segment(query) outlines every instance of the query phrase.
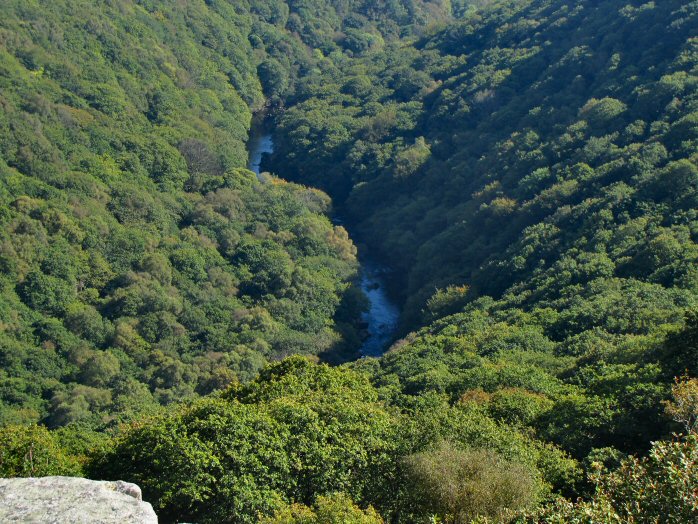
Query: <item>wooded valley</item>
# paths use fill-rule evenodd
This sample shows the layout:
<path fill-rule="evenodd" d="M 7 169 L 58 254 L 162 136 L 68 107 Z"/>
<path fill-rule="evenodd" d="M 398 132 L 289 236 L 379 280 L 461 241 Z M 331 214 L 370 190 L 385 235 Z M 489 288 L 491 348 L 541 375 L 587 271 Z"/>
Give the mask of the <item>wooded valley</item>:
<path fill-rule="evenodd" d="M 163 522 L 300 524 L 447 523 L 686 523 L 698 520 L 698 5 L 695 1 L 443 0 L 104 0 L 5 0 L 0 12 L 0 477 L 66 475 L 136 482 Z M 362 252 L 388 268 L 385 285 L 402 312 L 397 338 L 379 358 L 359 358 L 370 305 L 360 286 Z M 272 130 L 274 152 L 262 158 L 263 178 L 247 170 L 252 116 Z"/>

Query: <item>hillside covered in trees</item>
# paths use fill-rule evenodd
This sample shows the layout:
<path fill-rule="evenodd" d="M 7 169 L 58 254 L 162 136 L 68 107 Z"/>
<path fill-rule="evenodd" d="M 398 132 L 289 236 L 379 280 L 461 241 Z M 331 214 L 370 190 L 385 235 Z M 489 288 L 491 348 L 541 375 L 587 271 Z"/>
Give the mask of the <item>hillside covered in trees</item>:
<path fill-rule="evenodd" d="M 219 389 L 234 381 L 251 379 L 267 360 L 295 354 L 351 355 L 358 343 L 357 326 L 362 304 L 351 284 L 357 269 L 355 249 L 343 228 L 332 226 L 326 215 L 331 201 L 319 191 L 276 181 L 263 185 L 245 170 L 251 114 L 294 89 L 295 82 L 315 66 L 314 54 L 342 52 L 335 35 L 341 30 L 348 6 L 290 6 L 283 2 L 111 2 L 65 1 L 59 2 L 6 2 L 0 23 L 0 103 L 0 296 L 0 423 L 86 424 L 95 428 L 168 403 Z M 357 5 L 355 26 L 376 32 L 388 23 L 385 12 Z M 410 4 L 403 23 L 423 17 L 418 5 Z"/>
<path fill-rule="evenodd" d="M 0 476 L 67 474 L 138 482 L 164 522 L 305 523 L 516 523 L 694 522 L 698 517 L 698 6 L 692 1 L 451 0 L 279 0 L 135 1 L 6 2 L 0 21 Z M 390 268 L 392 291 L 403 307 L 401 336 L 382 357 L 331 365 L 357 357 L 365 300 L 357 286 L 356 241 Z M 277 176 L 257 177 L 245 169 L 252 114 L 266 114 L 276 146 L 262 166 Z M 331 222 L 341 215 L 347 229 Z"/>

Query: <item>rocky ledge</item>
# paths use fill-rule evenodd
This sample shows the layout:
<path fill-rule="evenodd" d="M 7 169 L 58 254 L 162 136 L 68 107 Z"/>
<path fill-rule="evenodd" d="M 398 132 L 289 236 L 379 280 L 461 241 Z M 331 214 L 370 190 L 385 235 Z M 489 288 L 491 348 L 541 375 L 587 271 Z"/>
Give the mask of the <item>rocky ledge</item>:
<path fill-rule="evenodd" d="M 52 523 L 139 524 L 157 524 L 158 519 L 151 505 L 142 501 L 141 490 L 137 485 L 120 481 L 95 481 L 81 478 L 63 477 L 53 477 L 0 479 L 0 523 L 10 523 L 15 522 L 45 524 Z"/>

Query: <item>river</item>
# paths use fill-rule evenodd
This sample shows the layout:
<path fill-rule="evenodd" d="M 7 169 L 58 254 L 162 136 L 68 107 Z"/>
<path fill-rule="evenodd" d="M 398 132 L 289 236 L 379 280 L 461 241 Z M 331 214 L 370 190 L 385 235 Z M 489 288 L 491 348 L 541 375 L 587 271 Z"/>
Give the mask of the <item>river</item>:
<path fill-rule="evenodd" d="M 274 152 L 274 147 L 272 135 L 265 131 L 262 124 L 253 125 L 250 134 L 250 139 L 248 145 L 249 156 L 248 169 L 256 173 L 258 179 L 262 180 L 261 176 L 261 163 L 264 154 L 270 154 Z"/>
<path fill-rule="evenodd" d="M 364 313 L 364 321 L 366 322 L 368 335 L 359 350 L 362 356 L 374 357 L 381 356 L 388 348 L 390 344 L 394 340 L 397 330 L 400 314 L 399 308 L 387 293 L 384 278 L 389 270 L 362 256 L 360 272 L 360 284 L 361 288 L 368 298 L 370 306 L 369 310 Z"/>
<path fill-rule="evenodd" d="M 368 298 L 370 306 L 368 311 L 364 313 L 363 319 L 367 327 L 367 334 L 360 349 L 360 354 L 365 357 L 376 357 L 382 355 L 388 348 L 390 343 L 394 340 L 397 330 L 401 310 L 388 294 L 385 279 L 390 269 L 373 260 L 365 253 L 360 253 L 360 287 Z M 260 181 L 265 181 L 261 175 L 261 165 L 264 154 L 273 153 L 274 149 L 273 135 L 261 123 L 257 123 L 252 126 L 248 145 L 249 155 L 248 168 L 255 173 Z M 341 224 L 341 220 L 337 217 L 332 221 L 336 224 Z"/>

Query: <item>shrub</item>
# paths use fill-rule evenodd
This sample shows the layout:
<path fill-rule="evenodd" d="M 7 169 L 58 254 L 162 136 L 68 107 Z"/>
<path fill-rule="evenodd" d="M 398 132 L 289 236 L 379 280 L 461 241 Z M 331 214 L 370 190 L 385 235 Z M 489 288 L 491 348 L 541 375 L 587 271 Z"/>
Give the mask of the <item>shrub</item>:
<path fill-rule="evenodd" d="M 0 429 L 0 477 L 31 477 L 57 475 L 78 476 L 81 472 L 81 467 L 76 458 L 68 454 L 55 439 L 53 434 L 43 427 L 34 425 L 28 426 L 10 425 Z"/>
<path fill-rule="evenodd" d="M 425 515 L 437 514 L 445 523 L 464 524 L 478 517 L 488 517 L 500 523 L 509 511 L 522 509 L 532 505 L 537 501 L 540 487 L 539 483 L 531 469 L 524 465 L 507 460 L 492 451 L 484 449 L 458 449 L 448 442 L 442 441 L 433 450 L 414 454 L 406 459 L 407 472 L 418 498 L 418 513 Z"/>

